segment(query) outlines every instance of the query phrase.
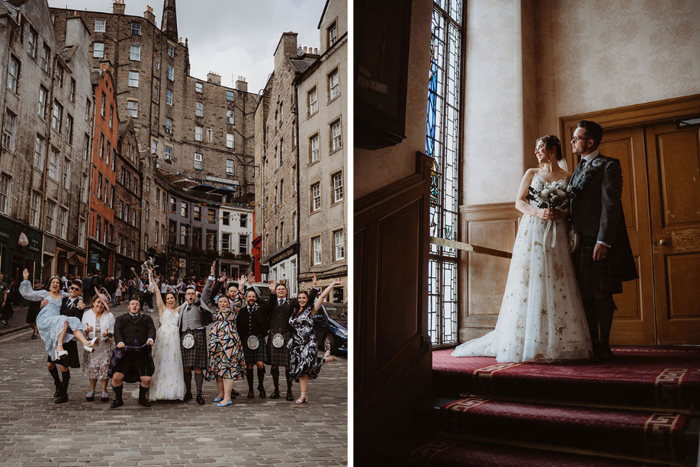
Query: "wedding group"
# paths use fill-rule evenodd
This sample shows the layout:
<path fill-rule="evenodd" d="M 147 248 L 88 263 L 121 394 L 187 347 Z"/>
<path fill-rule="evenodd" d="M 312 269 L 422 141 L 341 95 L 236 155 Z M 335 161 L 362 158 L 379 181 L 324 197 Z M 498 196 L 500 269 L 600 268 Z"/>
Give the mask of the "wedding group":
<path fill-rule="evenodd" d="M 584 359 L 600 362 L 614 358 L 609 342 L 613 316 L 616 306 L 612 296 L 622 292 L 622 283 L 638 277 L 627 232 L 621 201 L 623 183 L 620 162 L 598 152 L 603 133 L 601 126 L 593 121 L 581 120 L 578 124 L 571 140 L 572 154 L 580 157 L 580 161 L 573 173 L 567 172 L 559 138 L 551 135 L 538 138 L 535 152 L 540 166 L 525 173 L 518 191 L 516 207 L 523 215 L 519 225 L 500 311 L 495 329 L 482 337 L 461 344 L 451 354 L 456 357 L 479 356 L 495 356 L 498 362 L 551 362 Z"/>
<path fill-rule="evenodd" d="M 128 312 L 115 318 L 109 308 L 111 298 L 106 290 L 95 288 L 89 306 L 82 300 L 83 285 L 80 280 L 72 280 L 66 293 L 58 276 L 50 278 L 48 290 L 43 290 L 40 283 L 29 281 L 29 271 L 25 268 L 19 290 L 25 299 L 39 304 L 40 310 L 36 318 L 36 326 L 48 354 L 47 365 L 54 382 L 56 403 L 67 402 L 71 368 L 80 368 L 78 342 L 83 348 L 82 372 L 91 382 L 85 400 L 94 401 L 98 380 L 101 385 L 101 402 L 109 402 L 108 382 L 112 385 L 114 397 L 110 408 L 124 406 L 123 383 L 140 383 L 133 395 L 141 406 L 150 407 L 150 402 L 164 400 L 192 400 L 192 372 L 195 378 L 197 403 L 204 406 L 203 385 L 204 379 L 216 381 L 218 395 L 214 400 L 219 408 L 229 406 L 240 393 L 233 388 L 235 381 L 248 380 L 248 398 L 254 398 L 254 369 L 257 369 L 259 398 L 267 398 L 264 387 L 265 365 L 270 365 L 274 388 L 269 399 L 280 399 L 279 377 L 280 367 L 284 367 L 287 386 L 286 400 L 302 404 L 308 402 L 308 380 L 317 378 L 323 364 L 337 359 L 328 352 L 322 356 L 317 355 L 318 345 L 313 325 L 314 317 L 335 286 L 343 284 L 335 280 L 321 293 L 314 275 L 312 290 L 300 290 L 295 298 L 289 298 L 286 284 L 270 282 L 271 299 L 263 301 L 253 283 L 252 274 L 229 282 L 226 276 L 215 279 L 215 261 L 199 295 L 195 286 L 187 286 L 183 303 L 178 306 L 178 293 L 171 290 L 161 294 L 161 288 L 154 278 L 152 265 L 147 262 L 144 267 L 148 277 L 148 290 L 154 295 L 159 315 L 159 329 L 148 314 L 141 313 L 141 303 L 136 298 L 128 301 Z M 293 380 L 299 383 L 302 395 L 295 401 L 292 389 Z"/>

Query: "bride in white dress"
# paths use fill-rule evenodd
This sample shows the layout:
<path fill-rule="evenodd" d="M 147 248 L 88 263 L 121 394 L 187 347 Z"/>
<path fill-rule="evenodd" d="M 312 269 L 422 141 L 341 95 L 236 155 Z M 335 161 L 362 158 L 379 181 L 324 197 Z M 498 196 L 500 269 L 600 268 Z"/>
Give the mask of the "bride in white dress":
<path fill-rule="evenodd" d="M 166 292 L 164 304 L 158 285 L 154 281 L 152 275 L 153 271 L 149 269 L 149 281 L 154 290 L 161 325 L 157 331 L 154 347 L 154 357 L 155 371 L 152 377 L 152 383 L 149 390 L 148 401 L 165 400 L 184 400 L 185 388 L 180 344 L 179 321 L 179 313 L 182 306 L 177 307 L 177 295 L 172 292 Z M 138 397 L 138 393 L 136 390 L 131 396 Z"/>
<path fill-rule="evenodd" d="M 538 208 L 530 204 L 526 197 L 531 186 L 535 191 L 550 190 L 566 190 L 571 174 L 557 165 L 562 158 L 561 146 L 557 136 L 545 136 L 537 140 L 536 154 L 540 165 L 539 169 L 530 169 L 525 173 L 520 186 L 515 207 L 523 213 L 515 242 L 505 291 L 495 329 L 483 336 L 460 345 L 451 354 L 456 357 L 475 356 L 495 356 L 498 362 L 547 362 L 588 358 L 591 351 L 590 335 L 580 294 L 569 250 L 567 218 L 568 211 Z"/>

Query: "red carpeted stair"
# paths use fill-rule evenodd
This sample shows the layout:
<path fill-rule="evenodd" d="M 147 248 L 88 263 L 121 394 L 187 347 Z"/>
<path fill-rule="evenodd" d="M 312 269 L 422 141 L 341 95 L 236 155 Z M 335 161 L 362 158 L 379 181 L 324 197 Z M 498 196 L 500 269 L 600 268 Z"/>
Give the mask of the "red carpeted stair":
<path fill-rule="evenodd" d="M 621 347 L 613 349 L 617 358 L 607 363 L 578 362 L 543 364 L 498 364 L 495 359 L 481 357 L 451 358 L 451 350 L 433 352 L 434 391 L 437 398 L 423 410 L 417 425 L 421 427 L 422 439 L 403 449 L 410 453 L 403 464 L 432 466 L 537 466 L 696 465 L 700 420 L 696 413 L 700 405 L 700 347 Z"/>

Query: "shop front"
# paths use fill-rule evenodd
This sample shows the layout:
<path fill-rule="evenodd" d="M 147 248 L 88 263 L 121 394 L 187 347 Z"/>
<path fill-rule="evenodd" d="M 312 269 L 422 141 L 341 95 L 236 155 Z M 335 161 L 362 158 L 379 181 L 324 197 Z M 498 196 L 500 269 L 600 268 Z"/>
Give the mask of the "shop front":
<path fill-rule="evenodd" d="M 296 296 L 298 288 L 297 276 L 298 264 L 299 243 L 295 243 L 276 254 L 271 257 L 268 262 L 269 266 L 269 279 L 285 283 L 287 287 L 290 296 Z"/>
<path fill-rule="evenodd" d="M 100 243 L 92 239 L 89 239 L 89 251 L 88 272 L 93 273 L 97 273 L 103 277 L 108 276 L 112 274 L 112 251 L 108 248 Z"/>
<path fill-rule="evenodd" d="M 22 280 L 22 271 L 26 268 L 32 273 L 40 270 L 42 257 L 41 255 L 42 237 L 42 233 L 17 222 L 4 218 L 0 218 L 0 271 L 6 275 L 5 280 L 9 282 L 11 278 L 17 280 L 18 282 Z"/>

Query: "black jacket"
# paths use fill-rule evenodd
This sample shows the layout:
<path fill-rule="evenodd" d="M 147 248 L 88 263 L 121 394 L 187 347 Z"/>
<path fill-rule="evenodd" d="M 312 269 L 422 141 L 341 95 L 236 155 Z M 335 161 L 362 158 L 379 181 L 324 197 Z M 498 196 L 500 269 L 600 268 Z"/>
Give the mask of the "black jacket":
<path fill-rule="evenodd" d="M 154 322 L 150 316 L 140 313 L 136 319 L 132 318 L 131 313 L 127 313 L 115 318 L 114 337 L 117 344 L 122 342 L 126 345 L 131 345 L 135 338 L 141 346 L 146 343 L 149 338 L 155 341 L 156 333 Z"/>
<path fill-rule="evenodd" d="M 268 325 L 263 308 L 257 302 L 254 306 L 252 316 L 249 312 L 248 305 L 246 302 L 239 312 L 237 319 L 237 329 L 242 340 L 246 340 L 251 335 L 265 335 L 268 330 Z"/>
<path fill-rule="evenodd" d="M 289 320 L 292 315 L 300 306 L 296 298 L 292 299 L 286 299 L 284 304 L 279 305 L 277 297 L 273 295 L 264 306 L 264 311 L 269 329 L 284 333 L 292 331 Z M 309 303 L 312 304 L 318 295 L 319 291 L 317 288 L 313 288 L 309 294 Z"/>

